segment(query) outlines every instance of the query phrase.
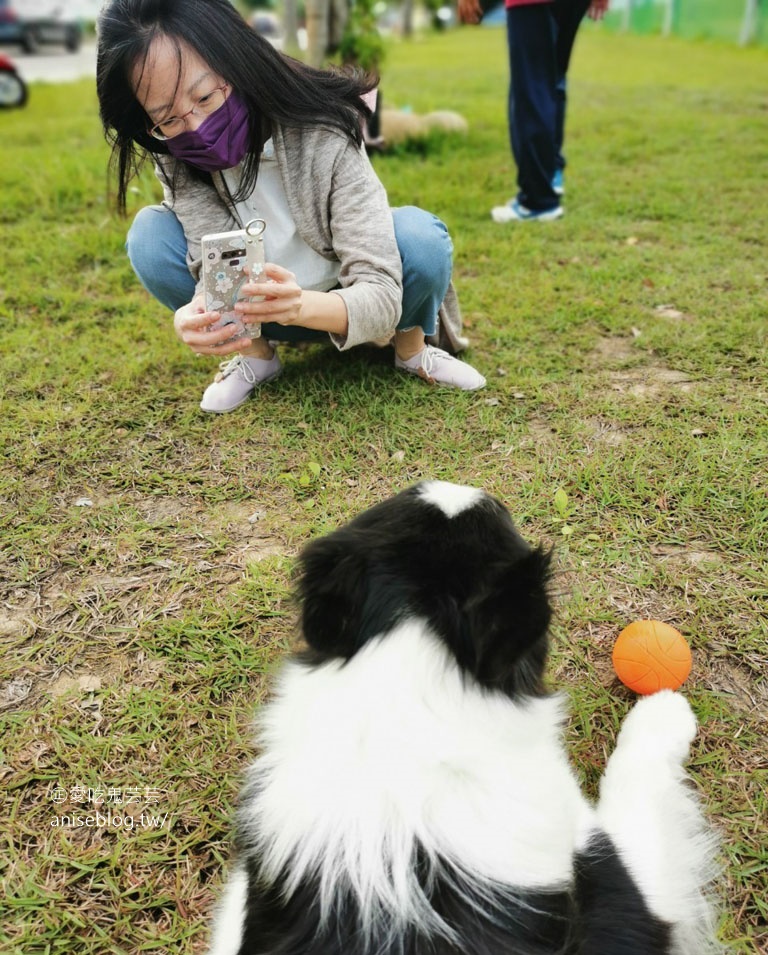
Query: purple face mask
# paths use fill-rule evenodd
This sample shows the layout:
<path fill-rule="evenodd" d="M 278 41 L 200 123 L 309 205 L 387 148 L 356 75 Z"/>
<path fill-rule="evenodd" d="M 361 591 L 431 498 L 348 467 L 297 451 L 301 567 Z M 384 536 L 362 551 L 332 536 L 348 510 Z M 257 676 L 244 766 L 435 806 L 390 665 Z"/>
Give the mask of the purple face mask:
<path fill-rule="evenodd" d="M 167 140 L 166 145 L 171 155 L 200 169 L 209 172 L 219 171 L 237 166 L 246 154 L 249 143 L 249 130 L 247 106 L 236 92 L 232 91 L 226 101 L 214 112 L 207 116 L 196 130 L 187 130 Z"/>

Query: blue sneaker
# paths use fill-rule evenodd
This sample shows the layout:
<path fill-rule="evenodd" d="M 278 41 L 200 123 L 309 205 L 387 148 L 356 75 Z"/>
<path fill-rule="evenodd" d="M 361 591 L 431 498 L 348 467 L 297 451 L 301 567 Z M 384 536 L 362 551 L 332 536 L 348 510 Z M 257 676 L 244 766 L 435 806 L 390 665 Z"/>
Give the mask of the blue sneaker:
<path fill-rule="evenodd" d="M 565 192 L 564 181 L 564 173 L 562 169 L 557 169 L 552 180 L 552 187 L 554 192 L 559 196 L 563 196 Z"/>
<path fill-rule="evenodd" d="M 491 212 L 492 219 L 498 223 L 533 221 L 550 221 L 562 217 L 564 213 L 562 206 L 558 206 L 552 209 L 541 211 L 531 210 L 521 204 L 518 200 L 514 199 L 509 201 L 506 205 L 494 207 Z"/>

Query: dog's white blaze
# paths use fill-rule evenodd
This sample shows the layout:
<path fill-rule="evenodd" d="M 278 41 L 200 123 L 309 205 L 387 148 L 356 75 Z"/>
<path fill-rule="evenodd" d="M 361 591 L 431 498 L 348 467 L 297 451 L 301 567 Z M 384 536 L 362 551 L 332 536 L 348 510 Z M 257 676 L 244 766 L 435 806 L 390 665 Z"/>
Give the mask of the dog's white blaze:
<path fill-rule="evenodd" d="M 470 875 L 475 885 L 491 880 L 528 888 L 557 886 L 570 880 L 573 853 L 590 814 L 569 767 L 560 740 L 562 701 L 554 697 L 517 705 L 502 695 L 484 691 L 462 675 L 451 653 L 417 620 L 408 620 L 384 638 L 372 641 L 347 663 L 332 662 L 313 669 L 293 662 L 284 667 L 273 704 L 264 711 L 260 737 L 266 753 L 252 769 L 263 785 L 260 794 L 245 811 L 273 877 L 287 873 L 289 890 L 304 876 L 319 875 L 326 913 L 340 884 L 355 891 L 367 921 L 382 913 L 427 924 L 433 917 L 411 876 L 413 850 L 417 840 L 429 853 L 446 857 Z"/>
<path fill-rule="evenodd" d="M 440 508 L 449 518 L 453 518 L 463 511 L 470 508 L 482 499 L 484 495 L 482 491 L 476 488 L 458 485 L 442 481 L 428 481 L 419 486 L 418 494 L 422 499 Z"/>

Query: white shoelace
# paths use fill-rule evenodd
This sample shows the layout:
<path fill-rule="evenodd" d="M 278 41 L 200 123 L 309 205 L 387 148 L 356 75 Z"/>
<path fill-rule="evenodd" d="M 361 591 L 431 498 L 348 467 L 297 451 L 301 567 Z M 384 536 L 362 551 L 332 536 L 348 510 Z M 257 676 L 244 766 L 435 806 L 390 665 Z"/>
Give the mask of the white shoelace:
<path fill-rule="evenodd" d="M 421 366 L 426 373 L 431 375 L 437 356 L 444 360 L 455 360 L 453 356 L 442 350 L 430 345 L 426 345 L 423 354 Z"/>
<path fill-rule="evenodd" d="M 255 373 L 242 355 L 236 355 L 234 358 L 220 363 L 218 380 L 222 380 L 234 373 L 239 369 L 244 380 L 249 384 L 255 384 L 257 380 Z"/>
<path fill-rule="evenodd" d="M 401 362 L 408 368 L 415 371 L 420 368 L 428 374 L 432 371 L 438 354 L 442 358 L 452 359 L 452 356 L 437 347 L 426 344 L 422 350 L 410 358 Z"/>

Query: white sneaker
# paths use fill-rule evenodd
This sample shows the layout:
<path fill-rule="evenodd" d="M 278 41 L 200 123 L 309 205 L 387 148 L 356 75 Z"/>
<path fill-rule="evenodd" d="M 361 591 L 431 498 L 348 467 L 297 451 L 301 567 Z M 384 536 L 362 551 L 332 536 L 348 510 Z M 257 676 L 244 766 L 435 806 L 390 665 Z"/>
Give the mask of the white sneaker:
<path fill-rule="evenodd" d="M 276 351 L 271 359 L 262 359 L 237 355 L 233 358 L 220 364 L 220 370 L 213 382 L 205 391 L 199 407 L 204 411 L 214 413 L 224 413 L 234 410 L 246 401 L 258 386 L 275 378 L 282 372 L 282 366 Z"/>
<path fill-rule="evenodd" d="M 422 351 L 405 361 L 395 355 L 395 367 L 406 372 L 420 377 L 430 384 L 438 383 L 469 391 L 481 389 L 486 385 L 486 379 L 470 365 L 452 356 L 443 350 L 427 344 Z"/>
<path fill-rule="evenodd" d="M 516 198 L 501 206 L 494 207 L 491 211 L 491 218 L 498 223 L 537 221 L 551 221 L 561 218 L 564 213 L 563 207 L 559 205 L 551 209 L 542 211 L 531 210 L 521 204 Z"/>

